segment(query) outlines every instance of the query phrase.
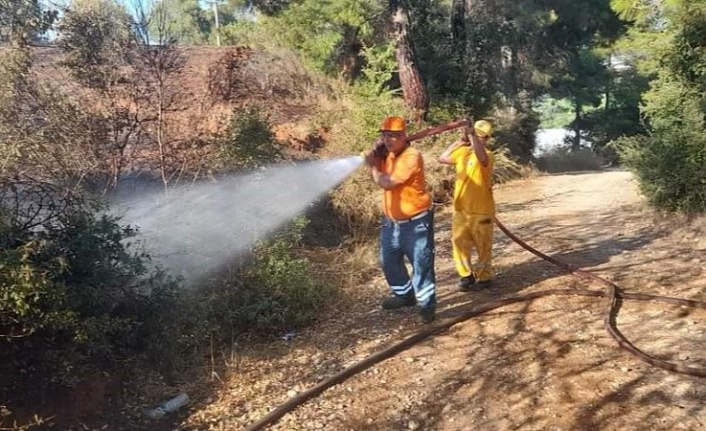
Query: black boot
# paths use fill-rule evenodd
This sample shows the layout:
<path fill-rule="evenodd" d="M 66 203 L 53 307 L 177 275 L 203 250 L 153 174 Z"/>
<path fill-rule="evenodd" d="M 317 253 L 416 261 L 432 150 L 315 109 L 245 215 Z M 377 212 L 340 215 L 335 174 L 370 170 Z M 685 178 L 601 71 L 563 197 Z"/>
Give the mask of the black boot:
<path fill-rule="evenodd" d="M 386 310 L 392 310 L 416 305 L 416 299 L 413 292 L 411 292 L 406 295 L 402 296 L 394 295 L 383 300 L 382 304 L 382 308 Z"/>
<path fill-rule="evenodd" d="M 489 289 L 493 287 L 493 281 L 489 279 L 490 280 L 481 281 L 477 281 L 473 287 L 473 290 L 482 290 Z"/>
<path fill-rule="evenodd" d="M 458 287 L 461 292 L 466 292 L 470 290 L 472 286 L 476 283 L 476 280 L 472 273 L 471 275 L 464 277 L 461 278 L 457 284 Z"/>
<path fill-rule="evenodd" d="M 420 310 L 420 314 L 422 322 L 426 324 L 432 323 L 435 319 L 435 307 L 436 306 L 432 305 L 427 307 Z"/>

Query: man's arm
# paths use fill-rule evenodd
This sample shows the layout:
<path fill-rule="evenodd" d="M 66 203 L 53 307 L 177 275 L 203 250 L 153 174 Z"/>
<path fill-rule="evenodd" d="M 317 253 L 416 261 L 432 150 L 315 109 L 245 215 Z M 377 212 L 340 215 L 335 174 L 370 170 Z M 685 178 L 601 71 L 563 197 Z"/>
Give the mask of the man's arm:
<path fill-rule="evenodd" d="M 374 181 L 382 188 L 386 190 L 392 189 L 398 186 L 404 182 L 397 180 L 390 175 L 381 172 L 378 165 L 376 164 L 371 166 L 371 170 Z"/>
<path fill-rule="evenodd" d="M 380 169 L 380 167 L 382 160 L 373 155 L 372 151 L 367 151 L 362 154 L 366 165 L 370 167 L 373 179 L 382 189 L 388 190 L 396 187 L 403 183 L 403 181 L 395 180 L 391 175 L 383 173 Z"/>
<path fill-rule="evenodd" d="M 439 163 L 446 164 L 455 164 L 455 161 L 450 157 L 453 152 L 454 151 L 461 146 L 466 144 L 461 140 L 457 140 L 450 144 L 441 155 L 437 159 Z"/>
<path fill-rule="evenodd" d="M 384 173 L 382 167 L 384 161 L 376 158 L 371 154 L 366 157 L 366 164 L 371 168 L 371 172 L 374 180 L 382 189 L 389 190 L 395 188 L 407 182 L 421 167 L 422 162 L 420 153 L 414 151 L 406 151 L 397 158 L 393 172 L 388 173 Z"/>
<path fill-rule="evenodd" d="M 483 167 L 488 167 L 489 161 L 489 157 L 486 150 L 485 141 L 479 138 L 473 129 L 470 133 L 470 137 L 473 147 L 474 152 L 478 160 Z"/>

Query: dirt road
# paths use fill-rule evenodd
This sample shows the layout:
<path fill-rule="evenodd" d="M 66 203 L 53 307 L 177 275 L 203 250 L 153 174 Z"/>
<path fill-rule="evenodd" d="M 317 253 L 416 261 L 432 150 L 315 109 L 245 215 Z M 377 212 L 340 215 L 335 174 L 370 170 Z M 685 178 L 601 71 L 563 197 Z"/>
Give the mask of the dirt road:
<path fill-rule="evenodd" d="M 706 380 L 673 374 L 647 365 L 621 350 L 603 329 L 604 298 L 552 297 L 502 308 L 460 324 L 344 382 L 285 416 L 273 429 L 282 430 L 575 430 L 690 430 L 706 428 Z M 617 282 L 623 289 L 706 301 L 706 221 L 659 215 L 644 208 L 630 174 L 622 171 L 543 176 L 499 187 L 496 192 L 500 219 L 519 236 L 543 252 Z M 349 365 L 423 328 L 414 311 L 383 312 L 378 303 L 388 293 L 379 277 L 368 286 L 352 286 L 347 300 L 319 325 L 277 345 L 230 352 L 228 374 L 209 400 L 197 402 L 180 429 L 241 429 L 291 397 Z M 437 265 L 440 319 L 452 318 L 471 306 L 517 292 L 576 287 L 602 289 L 571 277 L 526 252 L 497 231 L 495 250 L 496 288 L 487 292 L 459 293 L 455 287 L 456 278 L 450 258 L 450 214 L 444 210 L 437 215 Z M 623 333 L 640 348 L 659 357 L 706 368 L 706 312 L 657 303 L 625 301 L 617 321 Z"/>

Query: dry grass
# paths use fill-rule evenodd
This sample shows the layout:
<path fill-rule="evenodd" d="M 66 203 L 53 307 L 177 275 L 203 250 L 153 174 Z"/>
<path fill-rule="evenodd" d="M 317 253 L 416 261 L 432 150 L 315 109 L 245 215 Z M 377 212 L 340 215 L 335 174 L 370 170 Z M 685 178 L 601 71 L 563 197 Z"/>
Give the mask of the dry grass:
<path fill-rule="evenodd" d="M 328 248 L 320 247 L 306 250 L 302 254 L 312 263 L 311 270 L 316 278 L 343 291 L 349 287 L 358 285 L 368 280 L 379 273 L 377 244 L 373 241 L 359 242 L 334 248 Z"/>
<path fill-rule="evenodd" d="M 341 221 L 348 232 L 352 235 L 354 242 L 366 242 L 370 237 L 370 233 L 376 231 L 381 213 L 381 191 L 372 181 L 368 169 L 362 168 L 357 171 L 331 194 L 332 203 Z"/>

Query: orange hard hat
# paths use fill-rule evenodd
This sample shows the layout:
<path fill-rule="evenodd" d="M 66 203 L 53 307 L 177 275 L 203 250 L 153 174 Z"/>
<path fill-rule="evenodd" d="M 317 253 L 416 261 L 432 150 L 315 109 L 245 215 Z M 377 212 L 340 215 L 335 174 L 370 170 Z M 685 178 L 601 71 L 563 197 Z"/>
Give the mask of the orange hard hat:
<path fill-rule="evenodd" d="M 381 132 L 385 131 L 396 132 L 402 132 L 406 131 L 406 123 L 404 119 L 398 116 L 389 116 L 384 119 L 380 128 Z"/>

